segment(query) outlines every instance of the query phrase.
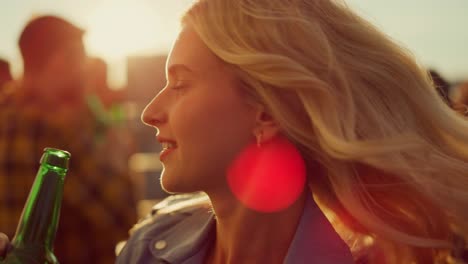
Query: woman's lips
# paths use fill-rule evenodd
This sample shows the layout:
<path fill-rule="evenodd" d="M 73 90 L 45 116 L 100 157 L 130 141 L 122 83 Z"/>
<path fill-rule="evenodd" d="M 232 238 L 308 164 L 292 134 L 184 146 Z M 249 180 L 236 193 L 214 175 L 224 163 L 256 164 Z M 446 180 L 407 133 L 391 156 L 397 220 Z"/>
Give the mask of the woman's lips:
<path fill-rule="evenodd" d="M 160 153 L 160 161 L 163 162 L 164 160 L 165 159 L 166 159 L 169 154 L 177 148 L 174 147 L 172 148 L 167 148 L 163 149 Z"/>

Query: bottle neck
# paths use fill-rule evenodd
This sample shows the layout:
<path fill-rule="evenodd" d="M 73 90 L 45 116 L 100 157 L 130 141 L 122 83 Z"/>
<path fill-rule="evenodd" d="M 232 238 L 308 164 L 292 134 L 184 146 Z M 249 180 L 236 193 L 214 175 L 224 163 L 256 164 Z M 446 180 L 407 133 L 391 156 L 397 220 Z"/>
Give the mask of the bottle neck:
<path fill-rule="evenodd" d="M 40 247 L 44 246 L 48 250 L 52 251 L 54 241 L 57 229 L 63 192 L 64 181 L 66 172 L 66 169 L 56 167 L 45 164 L 41 164 L 21 216 L 16 234 L 12 242 L 15 247 Z"/>

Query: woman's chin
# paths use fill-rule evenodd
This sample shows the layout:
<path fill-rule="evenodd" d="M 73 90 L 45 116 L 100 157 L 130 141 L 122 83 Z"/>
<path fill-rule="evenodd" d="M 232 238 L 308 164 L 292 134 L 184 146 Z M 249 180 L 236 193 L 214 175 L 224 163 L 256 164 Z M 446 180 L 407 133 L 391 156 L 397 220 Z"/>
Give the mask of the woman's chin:
<path fill-rule="evenodd" d="M 178 192 L 177 189 L 177 185 L 172 182 L 166 178 L 168 178 L 168 177 L 164 175 L 161 175 L 160 184 L 161 184 L 161 188 L 166 192 L 170 193 L 174 193 Z"/>
<path fill-rule="evenodd" d="M 164 173 L 161 177 L 161 186 L 164 191 L 168 193 L 188 193 L 195 192 L 196 190 L 195 186 L 187 181 L 183 181 L 179 179 L 173 179 L 168 175 L 164 175 Z"/>

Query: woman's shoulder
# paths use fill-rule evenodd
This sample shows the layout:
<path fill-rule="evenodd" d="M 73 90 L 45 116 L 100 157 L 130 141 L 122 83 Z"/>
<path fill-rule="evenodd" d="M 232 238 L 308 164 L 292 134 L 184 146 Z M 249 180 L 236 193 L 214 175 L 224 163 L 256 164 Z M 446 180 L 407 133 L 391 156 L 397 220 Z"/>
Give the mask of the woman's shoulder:
<path fill-rule="evenodd" d="M 166 223 L 174 224 L 198 212 L 205 212 L 210 210 L 210 205 L 208 196 L 202 192 L 196 192 L 198 193 L 180 194 L 172 195 L 164 199 L 153 206 L 150 213 L 142 219 L 130 229 L 129 234 L 131 235 L 137 231 L 148 226 L 156 227 Z"/>
<path fill-rule="evenodd" d="M 125 263 L 137 261 L 143 263 L 147 260 L 154 259 L 161 255 L 164 256 L 168 251 L 185 253 L 185 251 L 175 250 L 177 248 L 191 240 L 200 240 L 199 236 L 191 238 L 191 235 L 199 233 L 210 221 L 213 217 L 208 197 L 205 193 L 192 193 L 190 194 L 182 194 L 170 196 L 155 205 L 148 215 L 131 228 L 129 232 L 130 236 L 128 240 L 120 243 L 116 249 L 116 253 L 120 262 Z"/>
<path fill-rule="evenodd" d="M 210 204 L 209 197 L 203 192 L 195 192 L 197 193 L 182 194 L 172 195 L 166 198 L 154 206 L 151 211 L 151 215 L 159 215 L 179 213 L 188 212 L 200 208 L 209 208 Z"/>

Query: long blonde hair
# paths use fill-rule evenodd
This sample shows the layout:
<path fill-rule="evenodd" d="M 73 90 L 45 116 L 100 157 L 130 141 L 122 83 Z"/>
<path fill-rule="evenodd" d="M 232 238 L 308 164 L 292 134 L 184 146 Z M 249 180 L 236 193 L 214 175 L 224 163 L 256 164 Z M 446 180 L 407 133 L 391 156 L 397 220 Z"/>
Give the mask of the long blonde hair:
<path fill-rule="evenodd" d="M 234 69 L 238 75 L 244 91 L 267 108 L 286 134 L 301 150 L 309 166 L 310 181 L 316 200 L 325 208 L 334 212 L 353 233 L 373 237 L 374 247 L 384 250 L 387 263 L 431 263 L 444 259 L 454 247 L 452 237 L 467 237 L 468 230 L 468 123 L 450 110 L 438 96 L 426 71 L 418 65 L 409 53 L 365 20 L 353 13 L 343 2 L 326 0 L 201 0 L 194 4 L 184 16 L 183 22 L 193 27 L 210 50 Z"/>

